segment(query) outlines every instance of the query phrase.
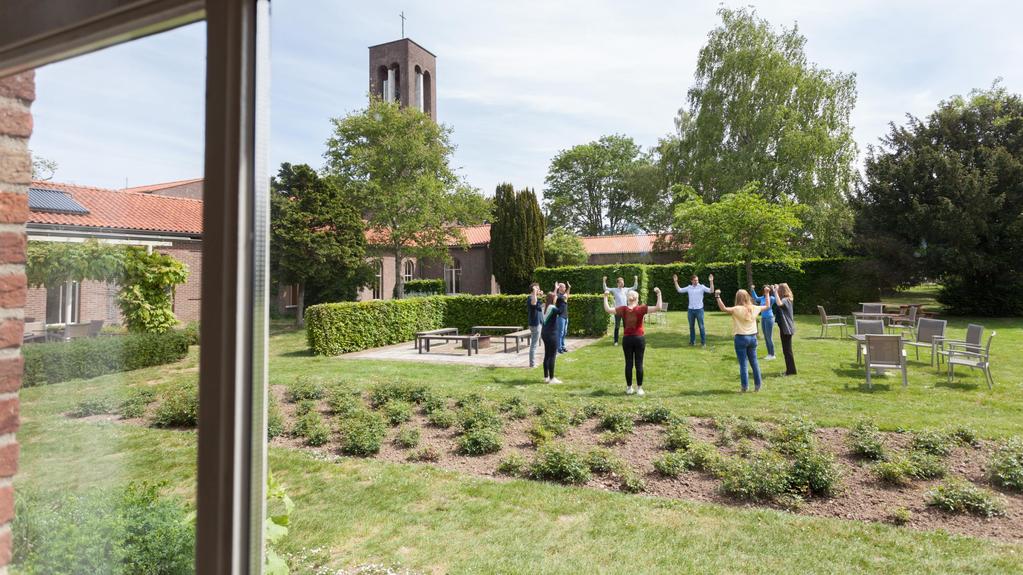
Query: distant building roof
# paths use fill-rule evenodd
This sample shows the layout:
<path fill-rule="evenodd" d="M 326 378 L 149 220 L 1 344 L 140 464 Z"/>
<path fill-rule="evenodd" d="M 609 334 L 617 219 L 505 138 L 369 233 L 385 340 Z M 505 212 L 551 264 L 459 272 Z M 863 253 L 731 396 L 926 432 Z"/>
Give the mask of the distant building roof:
<path fill-rule="evenodd" d="M 205 178 L 199 177 L 200 178 L 195 178 L 180 180 L 149 185 L 126 188 L 120 191 L 140 193 L 148 193 L 195 183 L 198 182 L 202 182 Z"/>
<path fill-rule="evenodd" d="M 644 254 L 652 252 L 654 244 L 657 238 L 657 234 L 633 234 L 627 235 L 585 236 L 581 238 L 586 252 L 590 255 L 613 254 Z"/>
<path fill-rule="evenodd" d="M 176 233 L 192 235 L 202 235 L 202 201 L 198 200 L 154 195 L 150 194 L 44 181 L 34 181 L 30 187 L 30 194 L 34 189 L 38 195 L 66 194 L 88 213 L 49 210 L 39 207 L 31 207 L 28 222 L 38 224 L 74 226 L 110 229 Z"/>

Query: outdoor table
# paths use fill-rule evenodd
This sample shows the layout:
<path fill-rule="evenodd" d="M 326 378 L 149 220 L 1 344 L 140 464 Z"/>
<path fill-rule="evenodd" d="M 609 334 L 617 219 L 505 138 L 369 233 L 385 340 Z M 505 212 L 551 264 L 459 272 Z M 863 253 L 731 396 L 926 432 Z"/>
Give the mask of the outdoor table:
<path fill-rule="evenodd" d="M 449 335 L 451 334 L 458 335 L 459 332 L 457 328 L 453 327 L 442 328 L 415 333 L 415 348 L 417 351 L 421 351 L 421 339 L 423 336 L 436 335 Z"/>
<path fill-rule="evenodd" d="M 480 325 L 478 326 L 472 326 L 469 332 L 475 333 L 479 333 L 482 331 L 513 332 L 522 330 L 523 326 L 510 326 L 488 325 Z"/>

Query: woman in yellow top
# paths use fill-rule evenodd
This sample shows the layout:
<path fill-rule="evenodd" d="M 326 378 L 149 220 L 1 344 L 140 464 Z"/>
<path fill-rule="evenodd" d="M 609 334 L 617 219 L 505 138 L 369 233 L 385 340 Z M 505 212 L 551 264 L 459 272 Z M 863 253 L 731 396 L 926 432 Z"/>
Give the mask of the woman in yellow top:
<path fill-rule="evenodd" d="M 735 307 L 726 307 L 720 297 L 720 290 L 715 290 L 715 298 L 719 309 L 731 315 L 733 328 L 735 350 L 738 360 L 740 371 L 741 390 L 744 394 L 748 389 L 747 361 L 752 369 L 754 380 L 754 391 L 758 392 L 761 387 L 762 379 L 757 357 L 757 319 L 761 312 L 769 308 L 769 305 L 759 306 L 754 304 L 748 291 L 742 290 L 737 291 L 735 298 Z M 765 302 L 770 302 L 770 288 L 764 287 Z"/>

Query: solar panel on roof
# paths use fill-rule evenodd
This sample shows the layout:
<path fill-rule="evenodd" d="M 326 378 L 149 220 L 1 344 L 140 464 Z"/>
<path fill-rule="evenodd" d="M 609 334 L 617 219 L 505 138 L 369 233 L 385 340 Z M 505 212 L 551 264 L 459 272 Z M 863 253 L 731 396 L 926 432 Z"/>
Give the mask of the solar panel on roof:
<path fill-rule="evenodd" d="M 29 206 L 31 211 L 84 215 L 89 213 L 88 209 L 78 202 L 68 193 L 63 191 L 51 190 L 36 188 L 29 188 L 28 194 Z"/>

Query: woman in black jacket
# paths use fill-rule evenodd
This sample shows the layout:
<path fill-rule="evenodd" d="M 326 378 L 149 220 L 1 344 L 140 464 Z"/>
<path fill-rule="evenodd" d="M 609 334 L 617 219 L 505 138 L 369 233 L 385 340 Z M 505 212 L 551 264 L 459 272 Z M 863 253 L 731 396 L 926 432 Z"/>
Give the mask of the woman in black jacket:
<path fill-rule="evenodd" d="M 792 348 L 792 340 L 795 330 L 793 303 L 794 295 L 787 283 L 775 285 L 773 291 L 776 295 L 773 308 L 780 334 L 786 368 L 784 375 L 788 376 L 797 374 Z"/>

